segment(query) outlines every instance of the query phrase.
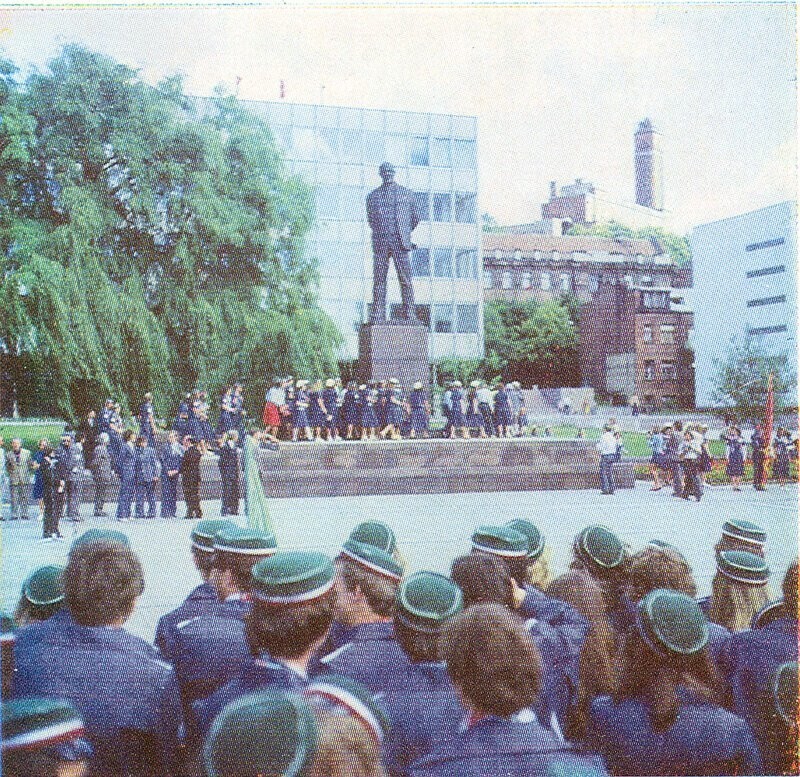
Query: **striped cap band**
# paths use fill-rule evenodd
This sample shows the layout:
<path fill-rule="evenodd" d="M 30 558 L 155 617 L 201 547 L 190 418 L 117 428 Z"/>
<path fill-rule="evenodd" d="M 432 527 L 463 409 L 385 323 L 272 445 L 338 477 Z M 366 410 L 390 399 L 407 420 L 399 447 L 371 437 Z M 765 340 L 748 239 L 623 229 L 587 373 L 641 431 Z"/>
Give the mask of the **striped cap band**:
<path fill-rule="evenodd" d="M 383 730 L 378 719 L 363 701 L 341 687 L 323 682 L 315 682 L 306 689 L 305 693 L 306 697 L 317 695 L 344 706 L 353 715 L 365 725 L 379 745 L 383 742 Z"/>
<path fill-rule="evenodd" d="M 203 551 L 204 552 L 213 553 L 215 549 L 213 545 L 205 545 L 198 542 L 192 539 L 191 547 L 197 550 Z"/>
<path fill-rule="evenodd" d="M 282 596 L 271 594 L 267 594 L 256 589 L 251 592 L 252 598 L 260 602 L 282 606 L 287 606 L 305 604 L 320 598 L 329 592 L 333 587 L 335 583 L 335 578 L 332 578 L 321 586 L 315 589 L 309 591 L 287 596 Z"/>
<path fill-rule="evenodd" d="M 759 547 L 764 546 L 767 541 L 751 536 L 747 536 L 741 532 L 726 530 L 723 526 L 722 533 L 723 536 L 727 536 Z"/>
<path fill-rule="evenodd" d="M 727 578 L 737 582 L 741 582 L 756 587 L 760 587 L 765 585 L 769 582 L 767 579 L 761 580 L 755 580 L 751 578 L 738 576 L 718 567 L 718 572 Z"/>
<path fill-rule="evenodd" d="M 236 546 L 219 544 L 215 541 L 215 544 L 212 550 L 241 555 L 254 555 L 267 556 L 275 554 L 278 551 L 276 547 L 245 548 Z"/>
<path fill-rule="evenodd" d="M 76 718 L 39 729 L 28 731 L 2 739 L 2 752 L 16 750 L 32 750 L 83 737 L 85 733 L 85 729 L 81 720 Z"/>
<path fill-rule="evenodd" d="M 525 550 L 520 551 L 501 549 L 480 544 L 480 543 L 474 540 L 472 542 L 472 548 L 481 552 L 504 557 L 515 558 L 527 557 L 527 551 Z"/>
<path fill-rule="evenodd" d="M 352 552 L 344 546 L 340 552 L 340 554 L 369 570 L 394 581 L 398 581 L 402 579 L 402 575 L 399 575 L 367 560 L 357 554 Z"/>

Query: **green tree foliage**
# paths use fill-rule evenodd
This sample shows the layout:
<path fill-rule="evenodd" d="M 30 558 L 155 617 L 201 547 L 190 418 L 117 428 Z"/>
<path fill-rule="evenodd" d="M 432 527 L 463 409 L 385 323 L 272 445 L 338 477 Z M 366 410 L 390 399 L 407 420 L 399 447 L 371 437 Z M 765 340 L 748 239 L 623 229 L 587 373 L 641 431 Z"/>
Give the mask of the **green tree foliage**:
<path fill-rule="evenodd" d="M 220 90 L 213 99 L 198 101 L 185 96 L 178 76 L 151 87 L 134 70 L 94 52 L 68 44 L 44 72 L 34 72 L 23 85 L 16 81 L 13 65 L 0 61 L 2 120 L 0 130 L 0 256 L 4 269 L 0 292 L 4 313 L 0 326 L 0 341 L 19 356 L 30 391 L 19 391 L 21 402 L 72 417 L 107 394 L 122 397 L 134 408 L 145 390 L 153 390 L 158 413 L 172 413 L 177 393 L 200 385 L 215 393 L 237 376 L 247 376 L 250 409 L 260 404 L 265 382 L 275 373 L 322 374 L 334 371 L 339 332 L 316 304 L 316 266 L 304 254 L 304 238 L 313 219 L 311 191 L 297 178 L 287 175 L 266 123 L 245 112 L 236 99 Z"/>
<path fill-rule="evenodd" d="M 691 262 L 691 249 L 687 237 L 669 232 L 660 227 L 646 227 L 638 229 L 632 229 L 613 220 L 591 225 L 573 225 L 567 233 L 571 235 L 591 235 L 610 238 L 649 239 L 654 238 L 660 242 L 679 267 L 688 266 Z"/>
<path fill-rule="evenodd" d="M 503 300 L 494 300 L 484 306 L 485 345 L 487 357 L 491 362 L 486 371 L 498 370 L 506 380 L 518 380 L 525 385 L 538 385 L 544 387 L 579 385 L 579 374 L 577 350 L 577 328 L 571 317 L 569 307 L 561 301 L 511 303 Z"/>
<path fill-rule="evenodd" d="M 746 420 L 755 421 L 763 418 L 766 403 L 769 373 L 773 373 L 773 386 L 776 410 L 785 406 L 785 401 L 796 381 L 796 377 L 785 353 L 765 353 L 755 338 L 747 337 L 740 343 L 732 342 L 724 359 L 715 360 L 716 371 L 712 379 L 713 386 L 712 399 L 717 405 L 727 409 L 733 409 L 738 417 Z"/>

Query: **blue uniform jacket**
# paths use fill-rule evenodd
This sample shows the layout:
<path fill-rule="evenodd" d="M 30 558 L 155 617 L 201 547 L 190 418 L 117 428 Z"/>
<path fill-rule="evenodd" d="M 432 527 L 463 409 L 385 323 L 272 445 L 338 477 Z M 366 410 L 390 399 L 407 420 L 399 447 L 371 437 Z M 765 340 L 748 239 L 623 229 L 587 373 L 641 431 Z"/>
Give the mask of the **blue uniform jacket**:
<path fill-rule="evenodd" d="M 646 702 L 640 699 L 627 699 L 616 706 L 608 695 L 599 697 L 592 702 L 587 744 L 605 757 L 610 773 L 617 775 L 732 775 L 761 775 L 761 759 L 751 730 L 743 719 L 718 706 L 700 701 L 683 688 L 679 688 L 680 707 L 675 723 L 667 731 L 656 732 L 651 725 Z"/>
<path fill-rule="evenodd" d="M 13 682 L 13 696 L 61 698 L 71 701 L 80 712 L 95 752 L 90 767 L 90 773 L 111 777 L 122 774 L 124 766 L 123 730 L 130 729 L 154 734 L 162 749 L 166 774 L 175 773 L 179 740 L 182 735 L 182 714 L 175 674 L 169 665 L 161 660 L 152 646 L 121 628 L 87 627 L 77 625 L 66 611 L 42 625 L 15 647 L 16 671 Z"/>
<path fill-rule="evenodd" d="M 216 716 L 228 704 L 242 696 L 269 688 L 281 689 L 301 693 L 309 682 L 288 666 L 264 653 L 255 659 L 251 658 L 241 669 L 238 676 L 219 689 L 208 698 L 197 702 L 193 705 L 198 731 L 205 738 Z"/>
<path fill-rule="evenodd" d="M 346 676 L 356 680 L 364 685 L 374 694 L 382 692 L 398 691 L 404 688 L 403 680 L 404 672 L 411 662 L 395 640 L 392 622 L 380 622 L 360 625 L 353 630 L 349 641 L 336 650 L 320 659 L 324 671 Z"/>
<path fill-rule="evenodd" d="M 169 443 L 162 448 L 160 457 L 162 468 L 162 472 L 166 478 L 168 471 L 179 471 L 181 462 L 183 457 L 183 449 L 179 445 L 175 451 Z"/>
<path fill-rule="evenodd" d="M 411 777 L 523 777 L 543 777 L 547 775 L 591 775 L 595 777 L 604 777 L 607 773 L 600 758 L 581 752 L 573 745 L 559 741 L 552 733 L 538 724 L 535 720 L 523 722 L 521 714 L 510 718 L 486 717 L 453 737 L 438 744 L 429 754 L 418 761 L 411 768 Z"/>
<path fill-rule="evenodd" d="M 160 465 L 155 452 L 153 448 L 149 447 L 137 448 L 135 455 L 135 482 L 138 484 L 146 484 L 151 482 L 160 476 Z"/>
<path fill-rule="evenodd" d="M 222 481 L 232 483 L 238 480 L 239 476 L 239 456 L 237 447 L 227 443 L 221 447 L 218 453 L 218 464 L 220 475 Z"/>
<path fill-rule="evenodd" d="M 239 600 L 212 604 L 202 613 L 177 624 L 174 632 L 173 651 L 173 664 L 184 702 L 188 705 L 199 699 L 207 697 L 238 675 L 243 665 L 249 662 L 251 655 L 246 641 L 244 619 L 251 607 L 250 603 Z"/>
<path fill-rule="evenodd" d="M 775 772 L 769 756 L 774 749 L 770 744 L 771 717 L 765 712 L 773 707 L 772 694 L 772 683 L 776 669 L 783 663 L 798 660 L 798 620 L 789 618 L 780 618 L 759 629 L 755 629 L 733 634 L 727 644 L 722 658 L 723 670 L 728 682 L 731 694 L 733 711 L 749 723 L 761 747 L 766 767 Z"/>
<path fill-rule="evenodd" d="M 136 466 L 136 462 L 137 458 L 135 450 L 127 443 L 123 442 L 120 447 L 117 465 L 118 465 L 118 472 L 121 482 L 133 484 L 135 482 Z"/>
<path fill-rule="evenodd" d="M 388 737 L 384 744 L 385 760 L 391 777 L 407 777 L 412 763 L 424 756 L 437 744 L 457 734 L 466 713 L 450 680 L 444 663 L 424 663 L 408 663 L 402 670 L 402 676 L 397 679 L 405 686 L 400 690 L 376 693 L 376 698 L 382 702 L 389 715 L 391 724 Z"/>
<path fill-rule="evenodd" d="M 179 607 L 163 616 L 159 620 L 156 630 L 154 643 L 164 659 L 170 662 L 174 661 L 176 645 L 175 638 L 176 628 L 185 621 L 211 611 L 218 601 L 215 589 L 209 583 L 204 582 L 193 590 Z"/>

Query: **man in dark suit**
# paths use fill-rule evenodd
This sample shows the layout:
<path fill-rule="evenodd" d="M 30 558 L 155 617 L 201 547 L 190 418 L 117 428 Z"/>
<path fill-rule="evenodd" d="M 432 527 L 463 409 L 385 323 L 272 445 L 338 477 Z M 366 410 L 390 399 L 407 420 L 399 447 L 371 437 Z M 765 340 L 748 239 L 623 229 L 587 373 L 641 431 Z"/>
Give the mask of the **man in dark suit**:
<path fill-rule="evenodd" d="M 367 196 L 367 218 L 372 231 L 374 266 L 373 304 L 370 323 L 384 323 L 386 313 L 386 282 L 390 257 L 394 258 L 395 266 L 400 284 L 404 318 L 412 322 L 416 321 L 409 251 L 415 247 L 411 240 L 411 233 L 420 221 L 415 202 L 413 192 L 394 181 L 395 169 L 389 162 L 383 162 L 378 170 L 384 183 Z"/>
<path fill-rule="evenodd" d="M 200 463 L 202 456 L 196 445 L 196 441 L 191 436 L 187 436 L 184 441 L 185 451 L 180 466 L 180 472 L 184 497 L 186 504 L 186 519 L 202 518 L 202 511 L 200 503 L 199 490 L 201 478 L 200 469 Z"/>

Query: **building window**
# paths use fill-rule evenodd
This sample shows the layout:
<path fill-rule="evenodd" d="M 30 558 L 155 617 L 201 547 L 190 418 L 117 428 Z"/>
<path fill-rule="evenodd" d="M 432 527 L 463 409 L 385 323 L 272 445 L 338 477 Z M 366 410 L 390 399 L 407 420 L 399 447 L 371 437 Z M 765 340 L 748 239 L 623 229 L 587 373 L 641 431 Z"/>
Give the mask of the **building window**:
<path fill-rule="evenodd" d="M 542 290 L 551 290 L 551 278 L 550 273 L 544 272 L 540 276 L 540 286 Z"/>
<path fill-rule="evenodd" d="M 453 329 L 453 305 L 436 304 L 432 306 L 433 320 L 433 332 L 438 333 L 452 333 Z"/>
<path fill-rule="evenodd" d="M 678 403 L 677 402 L 677 396 L 673 395 L 662 395 L 662 403 L 663 407 L 668 408 L 676 408 Z"/>
<path fill-rule="evenodd" d="M 338 219 L 338 187 L 332 186 L 317 186 L 315 193 L 316 216 L 319 218 L 327 218 Z"/>
<path fill-rule="evenodd" d="M 750 244 L 745 247 L 747 252 L 763 249 L 780 245 L 784 244 L 784 237 L 773 239 L 757 243 Z"/>
<path fill-rule="evenodd" d="M 495 260 L 499 261 L 502 257 L 502 251 L 499 249 L 495 249 L 494 254 L 494 256 Z"/>
<path fill-rule="evenodd" d="M 748 329 L 748 334 L 752 336 L 757 336 L 776 333 L 787 332 L 787 325 L 776 325 L 774 326 L 770 326 L 751 328 Z"/>
<path fill-rule="evenodd" d="M 653 340 L 653 329 L 651 325 L 644 325 L 642 332 L 642 341 L 646 343 L 651 343 Z"/>
<path fill-rule="evenodd" d="M 511 271 L 504 271 L 501 275 L 501 289 L 508 290 L 513 288 L 513 277 Z"/>
<path fill-rule="evenodd" d="M 409 164 L 416 166 L 423 166 L 427 167 L 429 164 L 428 137 L 413 137 L 410 139 L 409 156 Z"/>
<path fill-rule="evenodd" d="M 478 305 L 466 305 L 456 305 L 456 333 L 478 333 Z"/>
<path fill-rule="evenodd" d="M 513 256 L 514 260 L 518 262 L 522 260 L 522 253 L 520 249 L 515 249 L 513 253 Z"/>
<path fill-rule="evenodd" d="M 661 375 L 662 379 L 667 380 L 677 380 L 677 367 L 674 361 L 663 361 L 661 364 Z"/>
<path fill-rule="evenodd" d="M 645 308 L 667 308 L 667 292 L 644 292 L 642 295 L 642 303 Z"/>
<path fill-rule="evenodd" d="M 753 307 L 784 303 L 787 301 L 785 295 L 779 295 L 770 297 L 756 299 L 747 301 L 747 307 Z"/>
<path fill-rule="evenodd" d="M 432 137 L 430 147 L 430 165 L 440 167 L 451 167 L 450 146 L 450 138 Z"/>
<path fill-rule="evenodd" d="M 521 276 L 521 284 L 522 288 L 527 290 L 532 288 L 533 284 L 533 278 L 531 272 L 523 272 Z"/>
<path fill-rule="evenodd" d="M 433 252 L 433 276 L 438 277 L 451 278 L 453 274 L 452 271 L 452 257 L 450 248 L 435 248 Z"/>
<path fill-rule="evenodd" d="M 655 380 L 655 361 L 649 360 L 644 362 L 644 380 Z"/>
<path fill-rule="evenodd" d="M 641 286 L 653 286 L 653 277 L 648 275 L 642 275 L 639 282 Z"/>
<path fill-rule="evenodd" d="M 560 273 L 560 287 L 562 291 L 567 292 L 571 291 L 571 277 L 569 273 Z"/>
<path fill-rule="evenodd" d="M 426 329 L 430 330 L 431 316 L 431 305 L 415 305 L 415 312 L 418 320 L 424 323 Z"/>
<path fill-rule="evenodd" d="M 476 166 L 476 145 L 474 140 L 468 140 L 454 139 L 452 142 L 452 163 L 454 168 L 465 168 L 474 169 Z"/>
<path fill-rule="evenodd" d="M 360 130 L 352 130 L 342 129 L 340 132 L 341 154 L 341 159 L 347 162 L 362 163 L 362 158 L 361 150 L 362 146 L 362 136 Z"/>
<path fill-rule="evenodd" d="M 440 222 L 451 222 L 451 198 L 449 193 L 433 193 L 433 221 Z"/>
<path fill-rule="evenodd" d="M 459 223 L 476 223 L 476 195 L 473 193 L 454 192 L 453 197 L 453 204 L 455 221 Z"/>
<path fill-rule="evenodd" d="M 493 289 L 493 277 L 491 272 L 486 269 L 483 273 L 483 289 Z"/>
<path fill-rule="evenodd" d="M 386 135 L 384 140 L 386 152 L 384 161 L 388 161 L 397 166 L 404 163 L 407 152 L 406 139 L 404 135 Z"/>
<path fill-rule="evenodd" d="M 675 325 L 663 325 L 659 327 L 660 331 L 660 342 L 663 344 L 675 344 Z"/>
<path fill-rule="evenodd" d="M 364 210 L 365 197 L 361 187 L 353 186 L 341 186 L 339 190 L 340 194 L 339 212 L 341 220 L 359 220 Z"/>
<path fill-rule="evenodd" d="M 477 277 L 477 252 L 473 249 L 457 249 L 455 252 L 455 277 L 465 279 L 473 279 Z"/>
<path fill-rule="evenodd" d="M 590 274 L 588 277 L 588 289 L 590 293 L 594 293 L 598 291 L 599 285 L 599 277 L 595 274 Z"/>
<path fill-rule="evenodd" d="M 430 254 L 429 249 L 425 248 L 415 249 L 411 254 L 411 263 L 412 275 L 416 277 L 426 277 L 430 276 Z"/>
<path fill-rule="evenodd" d="M 751 278 L 766 276 L 768 275 L 782 273 L 786 271 L 785 265 L 776 265 L 778 266 L 773 266 L 750 271 L 746 272 L 746 278 L 750 279 Z"/>
<path fill-rule="evenodd" d="M 430 220 L 430 203 L 429 194 L 426 192 L 414 192 L 414 202 L 416 211 L 421 221 L 426 221 Z"/>

